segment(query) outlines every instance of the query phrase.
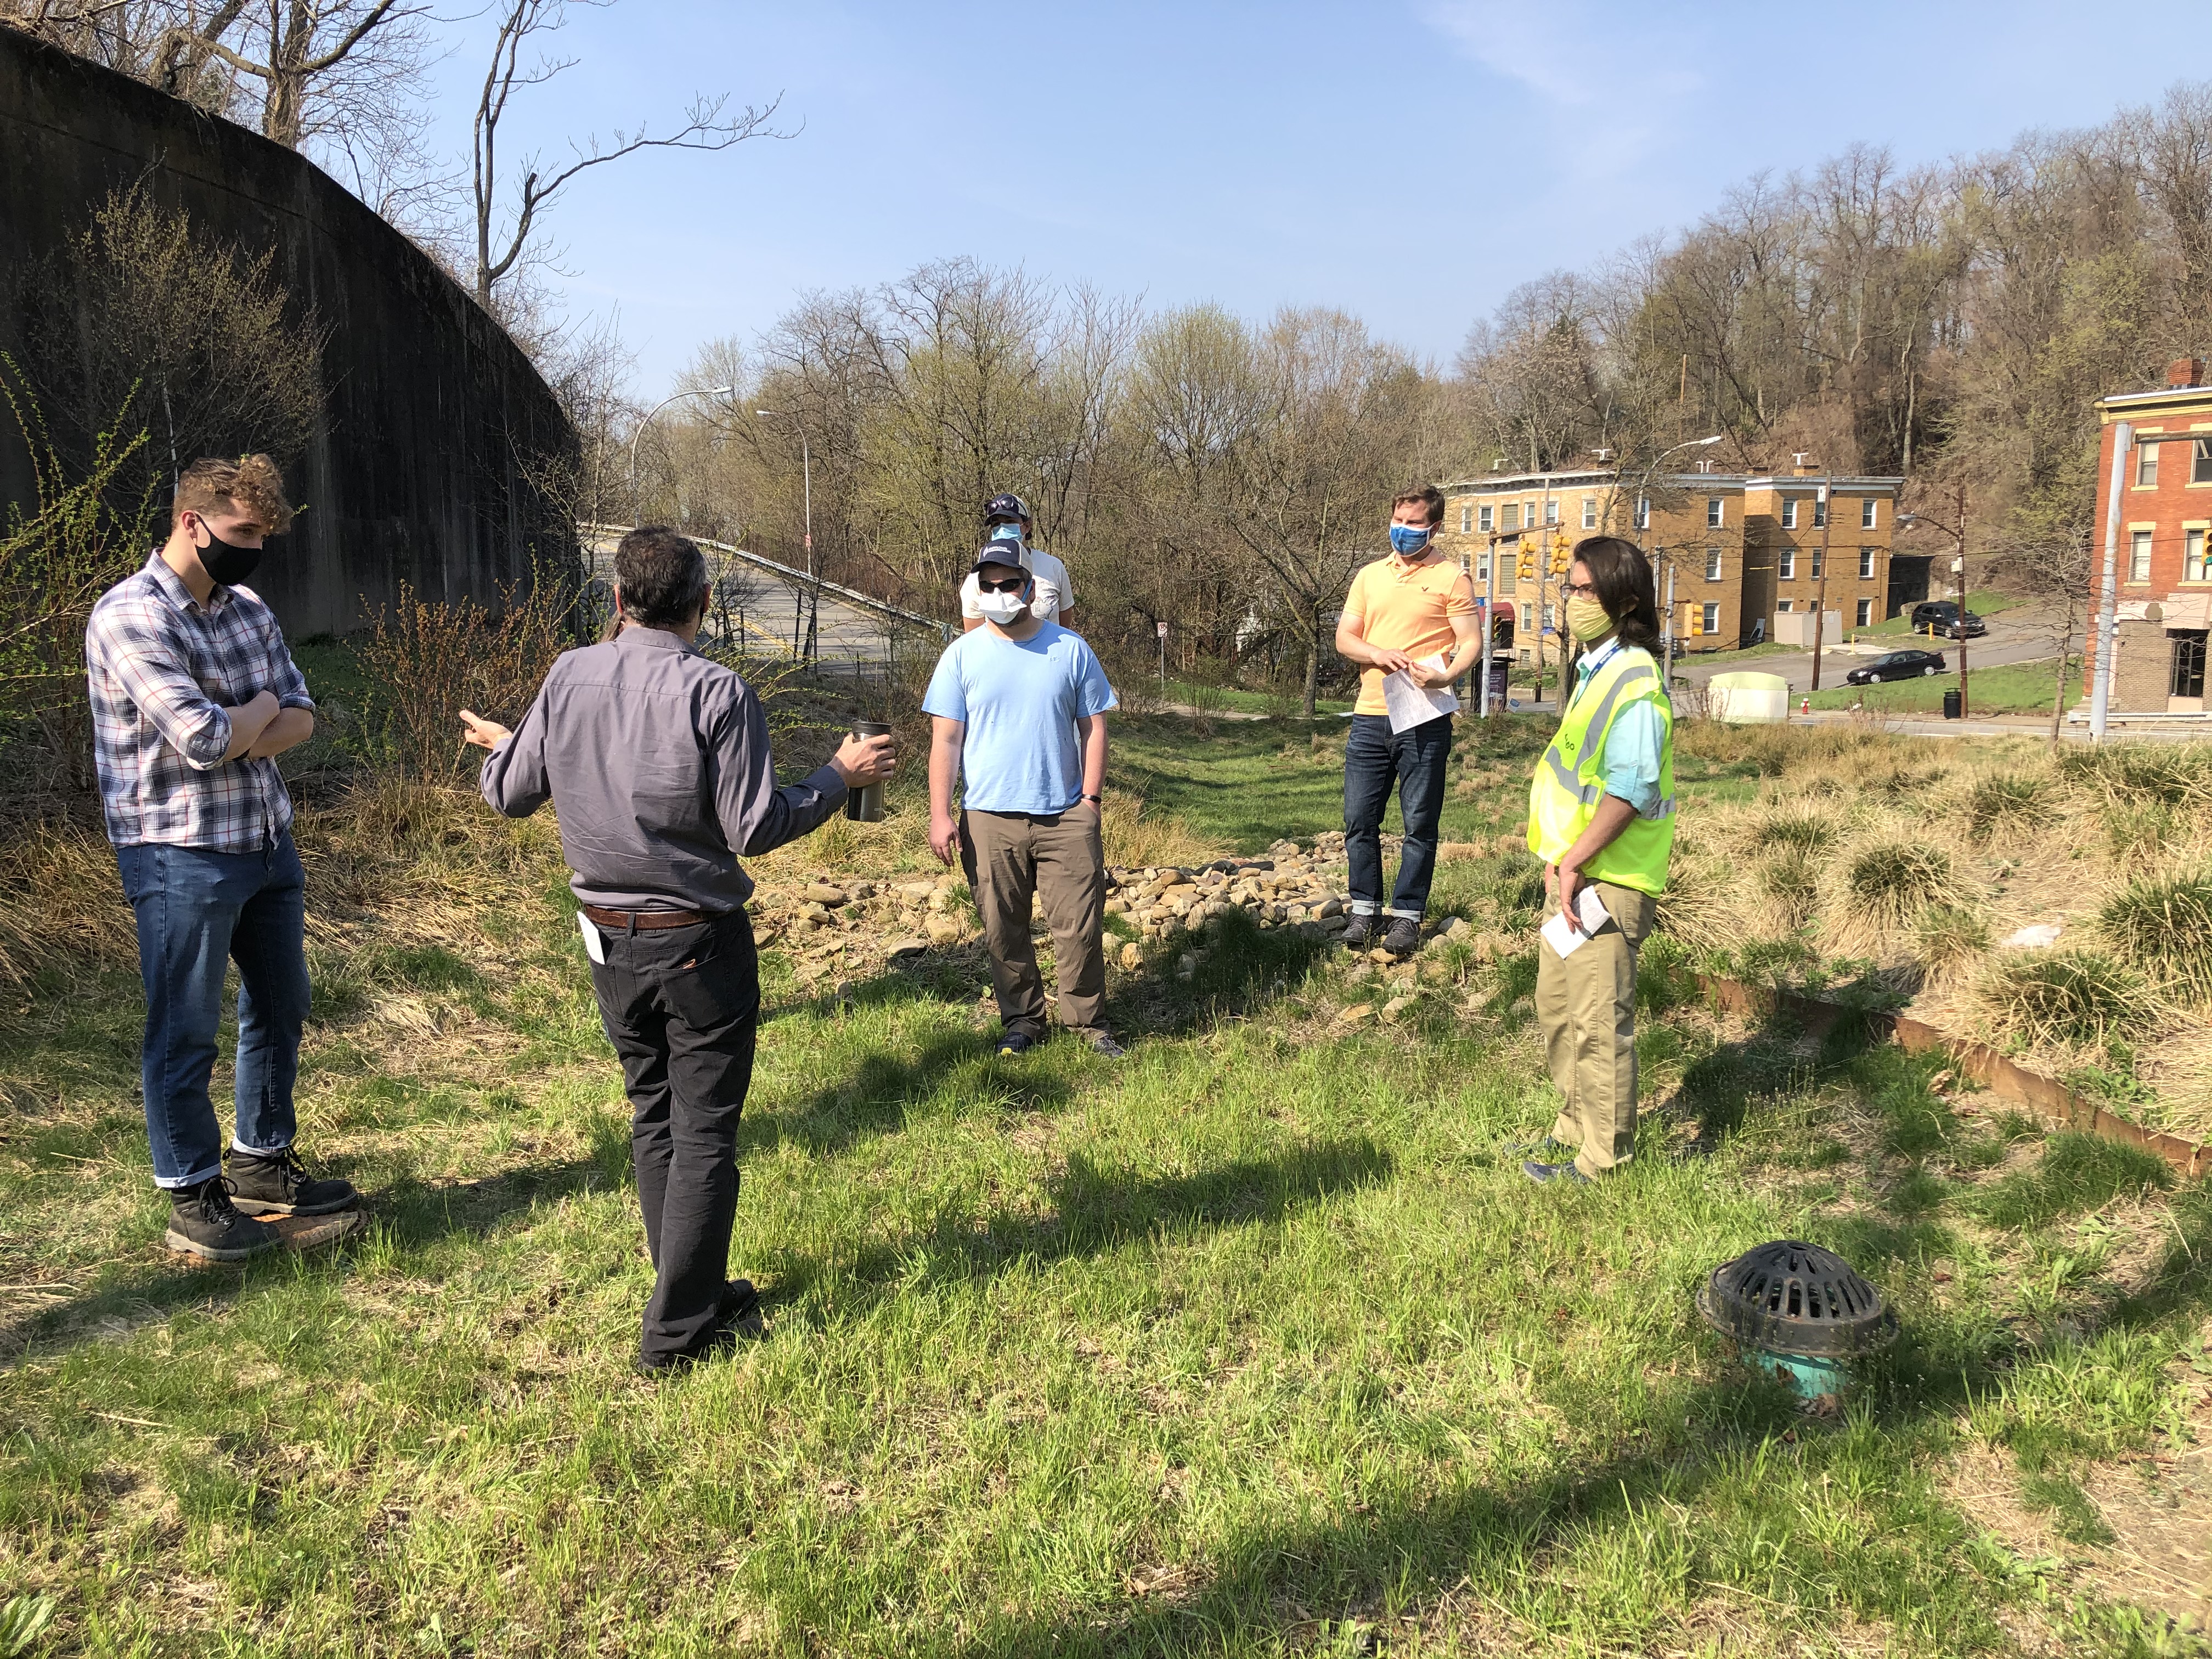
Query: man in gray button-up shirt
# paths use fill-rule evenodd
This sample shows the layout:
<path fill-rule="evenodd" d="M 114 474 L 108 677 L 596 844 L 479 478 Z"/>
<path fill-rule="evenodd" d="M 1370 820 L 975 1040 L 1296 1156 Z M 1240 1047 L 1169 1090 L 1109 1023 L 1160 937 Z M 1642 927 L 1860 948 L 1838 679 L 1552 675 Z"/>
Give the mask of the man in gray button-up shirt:
<path fill-rule="evenodd" d="M 759 1327 L 758 1298 L 747 1280 L 725 1280 L 738 1186 L 734 1140 L 751 1068 L 760 1001 L 754 943 L 744 906 L 753 888 L 738 856 L 763 854 L 816 828 L 842 804 L 848 787 L 879 781 L 893 771 L 890 738 L 848 737 L 832 760 L 798 785 L 776 787 L 766 720 L 757 699 L 736 673 L 692 649 L 709 592 L 705 562 L 695 544 L 670 530 L 647 527 L 625 535 L 616 553 L 616 599 L 624 626 L 612 641 L 562 653 L 514 732 L 462 710 L 466 740 L 490 750 L 480 782 L 487 803 L 515 817 L 554 801 L 604 1026 L 623 1063 L 633 1114 L 633 1162 L 657 1284 L 644 1316 L 640 1364 L 651 1371 L 683 1365 Z"/>

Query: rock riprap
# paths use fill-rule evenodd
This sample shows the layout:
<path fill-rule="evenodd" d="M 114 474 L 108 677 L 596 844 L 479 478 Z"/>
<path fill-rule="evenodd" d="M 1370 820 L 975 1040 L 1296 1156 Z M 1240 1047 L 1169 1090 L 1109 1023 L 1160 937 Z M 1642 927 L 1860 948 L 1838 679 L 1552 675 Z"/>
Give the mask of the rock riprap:
<path fill-rule="evenodd" d="M 1342 836 L 1319 836 L 1309 849 L 1292 841 L 1279 841 L 1261 858 L 1224 859 L 1194 868 L 1176 866 L 1109 867 L 1107 914 L 1123 917 L 1147 940 L 1162 940 L 1182 930 L 1194 929 L 1232 909 L 1242 909 L 1261 928 L 1295 927 L 1314 938 L 1334 938 L 1346 927 Z"/>

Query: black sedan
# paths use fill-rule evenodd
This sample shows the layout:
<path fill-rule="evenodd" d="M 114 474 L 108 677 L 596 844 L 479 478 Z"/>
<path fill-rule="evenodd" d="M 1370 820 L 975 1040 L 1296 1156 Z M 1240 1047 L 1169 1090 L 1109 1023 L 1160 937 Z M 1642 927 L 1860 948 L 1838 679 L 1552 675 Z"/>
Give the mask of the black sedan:
<path fill-rule="evenodd" d="M 1913 608 L 1911 619 L 1911 629 L 1917 633 L 1931 630 L 1954 640 L 1983 637 L 1988 631 L 1982 617 L 1970 611 L 1961 612 L 1955 600 L 1923 602 Z"/>
<path fill-rule="evenodd" d="M 1920 650 L 1903 650 L 1885 654 L 1868 665 L 1850 670 L 1844 678 L 1849 684 L 1865 684 L 1937 675 L 1947 672 L 1947 663 L 1942 653 Z"/>

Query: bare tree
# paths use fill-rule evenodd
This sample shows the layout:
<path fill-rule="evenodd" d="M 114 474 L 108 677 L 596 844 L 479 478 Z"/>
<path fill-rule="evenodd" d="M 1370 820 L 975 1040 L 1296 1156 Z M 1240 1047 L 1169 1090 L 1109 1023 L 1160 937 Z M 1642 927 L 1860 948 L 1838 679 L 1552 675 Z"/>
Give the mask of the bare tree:
<path fill-rule="evenodd" d="M 683 125 L 670 136 L 653 137 L 643 123 L 633 133 L 617 130 L 610 143 L 593 138 L 573 149 L 568 163 L 545 169 L 534 155 L 521 161 L 508 218 L 501 220 L 502 179 L 497 149 L 499 128 L 517 91 L 549 82 L 579 60 L 542 58 L 526 68 L 522 57 L 536 40 L 562 27 L 570 0 L 502 0 L 495 42 L 472 123 L 471 180 L 475 244 L 474 285 L 478 303 L 493 312 L 495 287 L 515 272 L 550 258 L 538 221 L 563 188 L 582 172 L 650 149 L 722 150 L 756 137 L 789 137 L 770 126 L 782 97 L 725 118 L 727 94 L 696 97 L 686 109 Z M 579 5 L 611 5 L 614 0 L 573 0 Z"/>

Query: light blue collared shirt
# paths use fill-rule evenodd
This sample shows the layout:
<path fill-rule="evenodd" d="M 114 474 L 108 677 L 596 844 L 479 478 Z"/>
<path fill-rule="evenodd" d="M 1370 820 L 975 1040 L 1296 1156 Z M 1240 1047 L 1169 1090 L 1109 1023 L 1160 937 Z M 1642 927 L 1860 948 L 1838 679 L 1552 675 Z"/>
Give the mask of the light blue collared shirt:
<path fill-rule="evenodd" d="M 1607 793 L 1629 802 L 1642 818 L 1658 816 L 1664 730 L 1659 709 L 1649 701 L 1639 700 L 1620 708 L 1603 738 L 1601 755 Z M 1576 698 L 1579 698 L 1595 673 L 1625 647 L 1617 634 L 1580 659 Z"/>

